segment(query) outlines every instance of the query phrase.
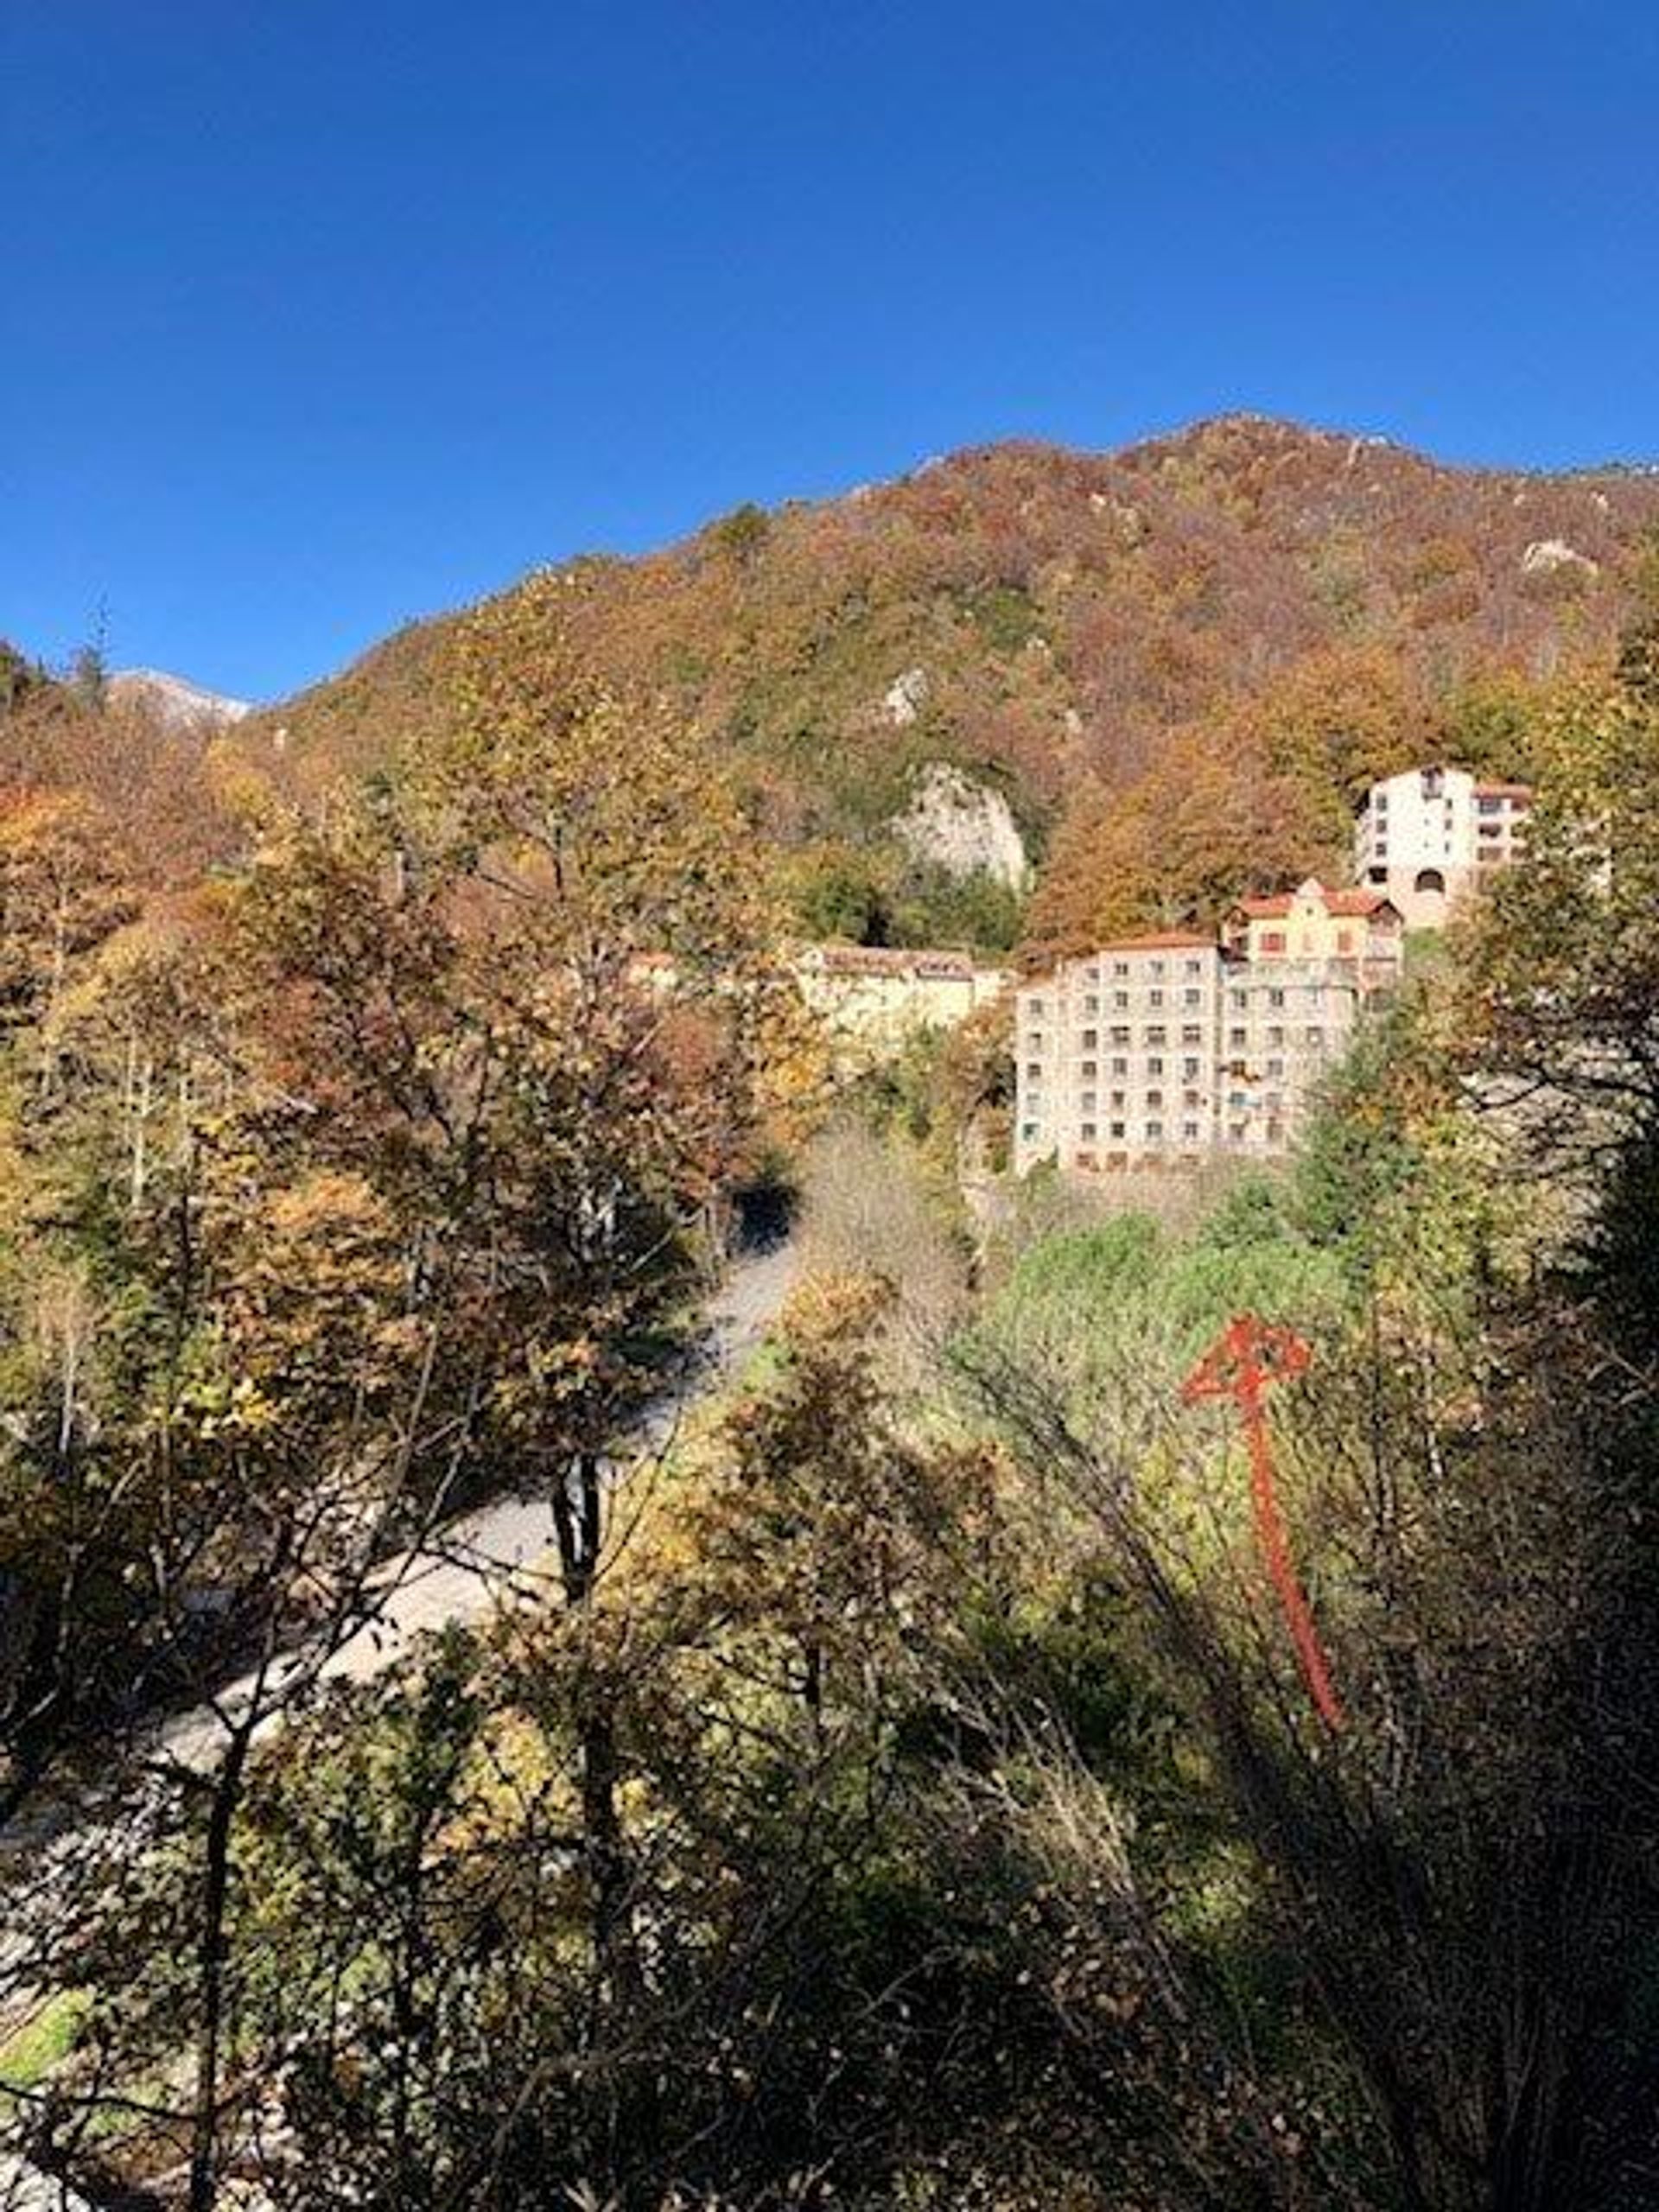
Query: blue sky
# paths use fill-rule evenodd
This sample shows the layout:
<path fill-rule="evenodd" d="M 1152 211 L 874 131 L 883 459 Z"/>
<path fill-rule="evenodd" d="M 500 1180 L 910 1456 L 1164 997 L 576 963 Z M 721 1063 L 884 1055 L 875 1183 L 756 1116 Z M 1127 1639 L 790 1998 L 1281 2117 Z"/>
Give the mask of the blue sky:
<path fill-rule="evenodd" d="M 168 666 L 231 693 L 272 697 L 337 666 L 386 630 L 575 550 L 657 543 L 744 499 L 820 494 L 886 476 L 950 447 L 1024 434 L 1100 448 L 1242 406 L 1396 436 L 1451 458 L 1541 465 L 1659 454 L 1659 8 L 1631 0 L 1163 0 L 1160 6 L 882 0 L 4 0 L 0 8 L 0 152 L 8 238 L 0 354 L 0 633 L 54 658 L 86 636 L 102 604 L 114 660 Z"/>

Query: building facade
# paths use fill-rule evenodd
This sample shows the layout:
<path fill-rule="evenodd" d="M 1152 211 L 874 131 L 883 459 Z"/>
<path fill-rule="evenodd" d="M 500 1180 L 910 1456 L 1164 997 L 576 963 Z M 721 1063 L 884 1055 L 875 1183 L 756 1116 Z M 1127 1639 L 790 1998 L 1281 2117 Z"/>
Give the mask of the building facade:
<path fill-rule="evenodd" d="M 1216 1124 L 1217 1039 L 1224 987 L 1224 957 L 1215 938 L 1172 931 L 1110 943 L 1020 988 L 1015 995 L 1016 1109 L 1013 1165 L 1020 1173 L 1048 1159 L 1084 1173 L 1147 1154 L 1196 1156 L 1213 1146 Z"/>
<path fill-rule="evenodd" d="M 1385 893 L 1412 928 L 1436 926 L 1493 871 L 1521 857 L 1532 792 L 1524 784 L 1480 782 L 1465 770 L 1435 766 L 1412 769 L 1372 785 L 1357 814 L 1353 872 L 1359 885 Z"/>
<path fill-rule="evenodd" d="M 998 996 L 1011 979 L 1005 971 L 979 965 L 967 955 L 955 951 L 815 944 L 803 949 L 791 963 L 804 999 L 836 1041 L 848 1049 L 878 1052 L 893 1048 L 917 1031 L 954 1027 Z"/>
<path fill-rule="evenodd" d="M 1279 961 L 1357 963 L 1367 981 L 1380 988 L 1395 982 L 1403 954 L 1403 918 L 1390 895 L 1375 887 L 1335 888 L 1312 878 L 1291 892 L 1243 899 L 1231 910 L 1224 926 L 1223 938 L 1228 951 L 1252 966 Z"/>
<path fill-rule="evenodd" d="M 1015 995 L 1016 1108 L 1013 1164 L 1019 1173 L 1051 1160 L 1069 1173 L 1198 1160 L 1218 1150 L 1264 1157 L 1287 1149 L 1319 1080 L 1344 1054 L 1362 1005 L 1397 982 L 1402 960 L 1403 920 L 1379 893 L 1334 892 L 1312 882 L 1277 900 L 1249 900 L 1234 912 L 1223 941 L 1195 932 L 1161 932 L 1112 942 L 1020 987 Z"/>

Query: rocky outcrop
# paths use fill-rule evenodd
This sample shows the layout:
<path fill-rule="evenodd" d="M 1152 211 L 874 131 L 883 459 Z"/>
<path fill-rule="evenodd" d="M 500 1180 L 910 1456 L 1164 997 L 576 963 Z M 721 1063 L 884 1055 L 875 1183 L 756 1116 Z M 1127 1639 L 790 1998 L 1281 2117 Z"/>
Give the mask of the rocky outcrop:
<path fill-rule="evenodd" d="M 1521 572 L 1527 576 L 1553 575 L 1564 571 L 1574 571 L 1589 577 L 1599 574 L 1599 563 L 1559 538 L 1534 541 L 1527 546 L 1521 560 Z"/>
<path fill-rule="evenodd" d="M 962 877 L 981 872 L 1014 889 L 1024 889 L 1031 869 L 1020 830 L 1006 798 L 996 789 L 977 783 L 962 770 L 948 763 L 929 763 L 918 772 L 910 804 L 893 823 L 895 833 L 915 858 Z"/>
<path fill-rule="evenodd" d="M 167 672 L 147 669 L 135 669 L 117 672 L 109 678 L 108 690 L 114 699 L 131 701 L 149 708 L 168 728 L 180 730 L 218 728 L 238 721 L 252 711 L 249 702 L 219 695 Z"/>
<path fill-rule="evenodd" d="M 882 709 L 887 720 L 895 727 L 906 727 L 915 721 L 928 696 L 930 686 L 926 670 L 918 666 L 906 671 L 894 679 L 883 696 Z"/>

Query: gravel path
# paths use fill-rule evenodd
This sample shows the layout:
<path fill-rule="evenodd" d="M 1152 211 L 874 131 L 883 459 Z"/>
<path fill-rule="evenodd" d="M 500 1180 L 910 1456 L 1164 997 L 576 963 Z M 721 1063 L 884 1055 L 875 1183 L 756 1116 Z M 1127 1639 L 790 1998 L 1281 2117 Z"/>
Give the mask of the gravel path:
<path fill-rule="evenodd" d="M 387 1562 L 375 1578 L 386 1592 L 383 1605 L 328 1657 L 319 1671 L 320 1681 L 368 1681 L 392 1662 L 421 1634 L 483 1620 L 508 1593 L 530 1599 L 554 1586 L 556 1536 L 550 1504 L 544 1499 L 503 1498 L 450 1524 L 417 1551 Z M 691 1408 L 738 1372 L 766 1337 L 787 1297 L 798 1268 L 796 1249 L 786 1240 L 740 1259 L 730 1268 L 708 1316 L 703 1352 L 681 1384 L 648 1409 L 622 1443 L 617 1457 L 632 1459 L 664 1449 Z M 198 1770 L 210 1769 L 224 1746 L 225 1725 L 213 1709 L 202 1708 L 174 1719 L 158 1734 L 156 1748 Z M 216 1702 L 232 1716 L 245 1708 L 252 1681 L 232 1685 Z M 289 1663 L 297 1670 L 308 1662 L 302 1651 Z"/>

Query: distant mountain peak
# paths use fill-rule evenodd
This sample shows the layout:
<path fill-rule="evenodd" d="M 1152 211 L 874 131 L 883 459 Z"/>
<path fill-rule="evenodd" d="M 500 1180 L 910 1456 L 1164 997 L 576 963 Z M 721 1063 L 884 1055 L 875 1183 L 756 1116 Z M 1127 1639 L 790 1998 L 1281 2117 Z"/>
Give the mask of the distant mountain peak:
<path fill-rule="evenodd" d="M 240 721 L 251 711 L 251 702 L 218 694 L 168 672 L 143 667 L 118 671 L 109 678 L 109 694 L 117 700 L 133 700 L 150 706 L 170 728 L 221 728 Z"/>

